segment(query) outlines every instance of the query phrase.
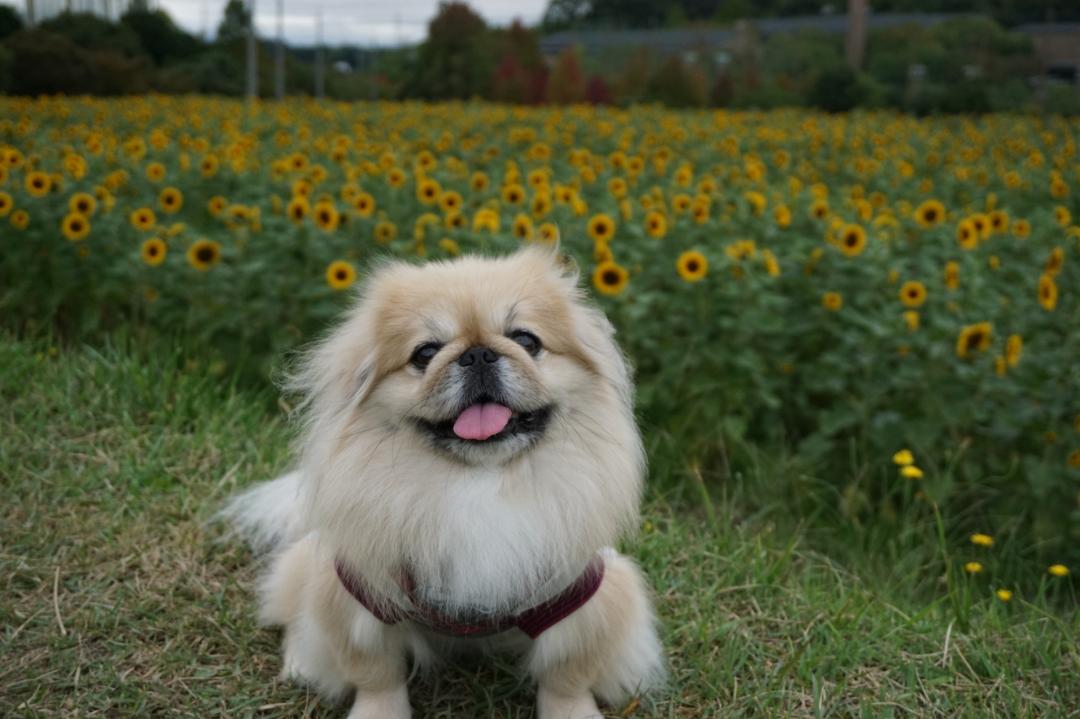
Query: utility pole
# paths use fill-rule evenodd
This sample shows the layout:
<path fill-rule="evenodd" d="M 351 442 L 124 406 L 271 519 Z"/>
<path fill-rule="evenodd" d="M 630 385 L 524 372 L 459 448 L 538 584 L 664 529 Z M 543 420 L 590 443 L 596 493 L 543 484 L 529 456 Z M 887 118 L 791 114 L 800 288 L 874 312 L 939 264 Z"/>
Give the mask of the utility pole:
<path fill-rule="evenodd" d="M 283 10 L 284 6 L 284 0 L 277 0 L 277 42 L 275 56 L 275 96 L 278 101 L 283 100 L 285 95 L 285 66 Z"/>
<path fill-rule="evenodd" d="M 26 0 L 26 6 L 27 22 L 28 26 L 33 27 L 35 23 L 35 5 L 34 0 Z"/>
<path fill-rule="evenodd" d="M 325 82 L 324 51 L 323 46 L 323 33 L 322 14 L 321 7 L 318 7 L 316 17 L 316 60 L 314 82 L 315 80 L 315 98 L 320 99 L 324 98 Z"/>
<path fill-rule="evenodd" d="M 249 23 L 247 31 L 246 56 L 247 69 L 246 88 L 246 95 L 249 101 L 255 99 L 258 94 L 258 51 L 255 24 L 256 0 L 248 0 L 249 14 Z"/>
<path fill-rule="evenodd" d="M 868 13 L 868 5 L 867 0 L 848 0 L 848 27 L 845 46 L 845 52 L 847 63 L 852 70 L 857 72 L 861 69 L 866 47 L 866 33 Z"/>

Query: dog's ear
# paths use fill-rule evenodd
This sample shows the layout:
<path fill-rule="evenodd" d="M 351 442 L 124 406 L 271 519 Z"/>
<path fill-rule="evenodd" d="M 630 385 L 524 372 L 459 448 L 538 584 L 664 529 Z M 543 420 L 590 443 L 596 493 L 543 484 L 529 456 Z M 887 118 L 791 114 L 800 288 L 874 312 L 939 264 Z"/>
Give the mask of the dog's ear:
<path fill-rule="evenodd" d="M 368 293 L 359 296 L 355 304 L 345 317 L 329 334 L 301 356 L 297 369 L 287 380 L 286 389 L 298 393 L 303 399 L 302 405 L 307 411 L 326 416 L 336 416 L 348 408 L 358 406 L 366 398 L 375 382 L 375 306 Z"/>

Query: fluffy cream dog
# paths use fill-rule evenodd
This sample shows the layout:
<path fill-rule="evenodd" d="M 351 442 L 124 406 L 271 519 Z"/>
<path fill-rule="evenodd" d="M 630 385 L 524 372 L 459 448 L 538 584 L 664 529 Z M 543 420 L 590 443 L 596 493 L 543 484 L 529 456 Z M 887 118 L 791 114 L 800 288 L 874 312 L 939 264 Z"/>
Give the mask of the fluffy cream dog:
<path fill-rule="evenodd" d="M 275 549 L 261 589 L 261 620 L 284 627 L 284 672 L 334 698 L 355 689 L 351 719 L 400 719 L 411 714 L 406 686 L 410 661 L 420 668 L 462 644 L 518 652 L 536 683 L 539 719 L 577 719 L 600 716 L 595 699 L 616 704 L 660 681 L 663 663 L 647 588 L 635 564 L 611 547 L 637 525 L 644 456 L 633 416 L 630 374 L 604 315 L 586 302 L 575 277 L 550 250 L 531 248 L 501 259 L 467 258 L 418 266 L 391 264 L 372 275 L 354 309 L 306 359 L 296 385 L 307 397 L 307 418 L 298 470 L 234 498 L 225 513 L 256 545 Z"/>

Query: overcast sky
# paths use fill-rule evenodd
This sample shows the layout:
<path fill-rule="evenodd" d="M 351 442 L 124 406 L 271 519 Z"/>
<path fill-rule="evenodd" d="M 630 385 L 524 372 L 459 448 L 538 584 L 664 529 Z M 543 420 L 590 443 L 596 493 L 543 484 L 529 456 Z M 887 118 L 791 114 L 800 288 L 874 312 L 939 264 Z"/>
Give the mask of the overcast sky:
<path fill-rule="evenodd" d="M 437 0 L 284 0 L 284 31 L 288 44 L 312 45 L 315 37 L 316 14 L 321 7 L 325 41 L 330 44 L 378 45 L 383 46 L 420 41 L 426 33 L 426 25 L 438 8 Z M 212 35 L 219 23 L 226 0 L 159 0 L 156 4 L 166 10 L 181 26 L 197 34 L 207 31 Z M 492 25 L 507 25 L 517 17 L 528 23 L 537 23 L 547 4 L 546 0 L 469 0 L 469 4 Z M 256 26 L 261 36 L 275 36 L 277 26 L 276 9 L 278 0 L 256 0 Z"/>

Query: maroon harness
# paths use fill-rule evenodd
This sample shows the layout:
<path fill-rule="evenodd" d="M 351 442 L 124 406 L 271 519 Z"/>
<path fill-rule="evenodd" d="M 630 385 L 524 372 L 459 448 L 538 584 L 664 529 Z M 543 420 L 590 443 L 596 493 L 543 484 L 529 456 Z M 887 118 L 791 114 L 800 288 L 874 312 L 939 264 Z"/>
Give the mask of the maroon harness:
<path fill-rule="evenodd" d="M 598 554 L 589 563 L 583 573 L 562 592 L 549 600 L 515 615 L 498 617 L 473 623 L 463 623 L 431 606 L 417 600 L 414 581 L 407 573 L 402 579 L 401 585 L 412 604 L 412 611 L 403 611 L 375 601 L 362 579 L 348 570 L 340 559 L 335 560 L 335 570 L 344 588 L 366 609 L 383 623 L 392 625 L 404 620 L 412 620 L 437 632 L 459 637 L 479 637 L 501 632 L 516 626 L 533 639 L 584 605 L 595 593 L 602 582 L 605 568 L 602 558 Z"/>

